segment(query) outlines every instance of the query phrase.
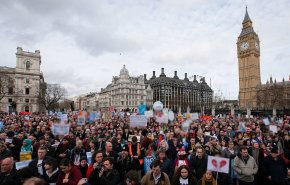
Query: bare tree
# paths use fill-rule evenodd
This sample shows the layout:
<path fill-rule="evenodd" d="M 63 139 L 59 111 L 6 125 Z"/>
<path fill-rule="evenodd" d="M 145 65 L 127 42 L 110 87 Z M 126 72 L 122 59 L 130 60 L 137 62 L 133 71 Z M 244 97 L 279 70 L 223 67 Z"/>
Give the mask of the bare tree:
<path fill-rule="evenodd" d="M 257 103 L 260 108 L 273 109 L 277 109 L 275 108 L 281 109 L 283 106 L 285 101 L 283 96 L 284 92 L 284 88 L 283 85 L 274 83 L 275 84 L 267 84 L 262 86 L 258 88 L 257 95 Z"/>
<path fill-rule="evenodd" d="M 58 84 L 44 84 L 40 86 L 40 94 L 39 92 L 40 99 L 39 97 L 40 104 L 42 104 L 46 109 L 47 110 L 51 110 L 57 106 L 59 101 L 64 98 L 67 93 L 66 89 Z"/>
<path fill-rule="evenodd" d="M 6 96 L 10 94 L 13 94 L 14 88 L 14 80 L 10 75 L 3 72 L 0 72 L 0 101 Z"/>

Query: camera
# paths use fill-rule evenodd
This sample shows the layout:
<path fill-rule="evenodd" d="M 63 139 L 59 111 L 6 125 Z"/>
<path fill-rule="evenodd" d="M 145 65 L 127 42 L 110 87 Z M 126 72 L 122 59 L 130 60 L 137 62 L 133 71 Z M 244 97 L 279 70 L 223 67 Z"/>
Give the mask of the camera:
<path fill-rule="evenodd" d="M 103 164 L 101 163 L 102 164 L 98 164 L 95 169 L 97 172 L 101 172 L 99 171 L 103 168 Z"/>

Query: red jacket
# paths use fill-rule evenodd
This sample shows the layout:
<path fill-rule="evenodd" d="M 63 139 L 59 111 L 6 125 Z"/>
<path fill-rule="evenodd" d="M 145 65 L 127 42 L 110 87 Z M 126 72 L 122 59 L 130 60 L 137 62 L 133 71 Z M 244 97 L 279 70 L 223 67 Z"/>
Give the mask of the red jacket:
<path fill-rule="evenodd" d="M 56 185 L 72 185 L 77 185 L 79 181 L 82 177 L 82 175 L 78 167 L 77 166 L 73 166 L 69 175 L 68 179 L 69 179 L 68 183 L 66 183 L 64 184 L 63 181 L 65 175 L 64 172 L 61 171 L 61 172 L 58 177 L 58 179 L 56 183 Z"/>

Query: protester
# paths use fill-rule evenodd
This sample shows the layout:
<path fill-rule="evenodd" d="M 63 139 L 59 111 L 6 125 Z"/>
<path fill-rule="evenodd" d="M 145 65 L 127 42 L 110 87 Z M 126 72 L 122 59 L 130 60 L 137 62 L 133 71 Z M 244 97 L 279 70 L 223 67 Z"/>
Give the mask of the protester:
<path fill-rule="evenodd" d="M 60 173 L 60 171 L 58 167 L 58 164 L 56 159 L 51 157 L 47 157 L 44 162 L 44 166 L 45 170 L 43 176 L 46 182 L 50 185 L 56 184 L 58 177 Z"/>
<path fill-rule="evenodd" d="M 13 167 L 14 163 L 13 162 L 13 158 L 11 157 L 6 157 L 8 158 L 4 158 L 1 162 L 1 167 L 0 180 L 0 184 L 3 185 L 20 185 L 21 183 L 21 182 L 16 170 Z"/>
<path fill-rule="evenodd" d="M 196 185 L 197 183 L 196 179 L 191 172 L 188 166 L 184 165 L 183 165 L 179 167 L 176 172 L 174 177 L 173 178 L 171 185 Z"/>
<path fill-rule="evenodd" d="M 162 172 L 161 171 L 161 164 L 160 160 L 154 160 L 152 166 L 152 171 L 148 171 L 146 175 L 142 177 L 141 184 L 144 185 L 154 185 L 158 184 L 163 185 L 170 185 L 170 181 L 168 175 L 166 173 Z"/>
<path fill-rule="evenodd" d="M 99 171 L 105 168 L 103 158 L 108 157 L 112 158 L 112 171 L 106 168 L 108 172 L 102 172 L 106 175 L 116 171 L 119 177 L 119 182 L 126 183 L 127 174 L 131 169 L 138 173 L 138 180 L 153 171 L 153 161 L 159 158 L 161 171 L 165 173 L 173 183 L 174 169 L 178 172 L 178 166 L 187 165 L 198 182 L 206 172 L 208 155 L 230 159 L 229 174 L 219 174 L 218 183 L 225 185 L 235 185 L 236 177 L 241 184 L 253 184 L 258 185 L 263 184 L 271 178 L 272 183 L 280 183 L 275 181 L 278 171 L 271 168 L 264 167 L 265 160 L 274 166 L 281 166 L 281 160 L 285 163 L 285 167 L 290 167 L 290 151 L 289 126 L 290 117 L 286 116 L 271 120 L 269 125 L 264 123 L 264 117 L 255 116 L 247 118 L 242 115 L 240 117 L 232 116 L 201 118 L 192 120 L 187 117 L 177 116 L 166 124 L 158 122 L 155 118 L 150 118 L 144 127 L 132 127 L 128 116 L 138 116 L 138 113 L 115 112 L 107 116 L 107 112 L 90 122 L 86 121 L 84 125 L 79 125 L 78 117 L 83 111 L 68 112 L 67 115 L 34 113 L 29 116 L 14 114 L 0 114 L 0 120 L 4 124 L 0 132 L 0 160 L 12 156 L 16 162 L 20 160 L 20 152 L 32 152 L 32 160 L 29 167 L 43 176 L 46 181 L 51 181 L 45 177 L 47 172 L 51 177 L 58 176 L 52 170 L 56 164 L 45 160 L 50 156 L 57 159 L 56 166 L 60 166 L 60 161 L 65 158 L 71 159 L 74 167 L 81 173 L 80 177 L 86 177 L 75 183 L 88 185 L 93 171 Z M 13 169 L 12 171 L 18 171 L 22 176 L 29 177 L 33 173 L 19 163 L 15 166 L 20 170 Z M 62 115 L 66 117 L 68 130 L 55 130 L 53 126 L 60 123 Z M 284 175 L 285 182 L 290 181 L 284 170 L 279 177 L 281 184 Z M 184 120 L 189 123 L 188 131 L 184 131 L 183 124 Z M 278 148 L 277 158 L 273 156 L 273 148 Z M 240 149 L 244 149 L 247 154 L 243 158 Z M 277 127 L 276 131 L 272 132 L 273 127 Z M 24 161 L 24 166 L 30 162 Z M 251 169 L 245 171 L 243 167 Z M 26 160 L 21 154 L 22 160 Z"/>
<path fill-rule="evenodd" d="M 212 171 L 208 170 L 204 173 L 206 174 L 203 174 L 202 178 L 198 181 L 197 185 L 218 185 L 215 178 L 214 179 Z"/>
<path fill-rule="evenodd" d="M 120 183 L 120 175 L 117 170 L 114 169 L 113 160 L 112 158 L 108 157 L 107 157 L 103 159 L 103 166 L 99 169 L 100 168 L 95 168 L 92 173 L 88 181 L 91 185 L 115 185 L 119 183 Z"/>
<path fill-rule="evenodd" d="M 76 185 L 82 177 L 82 175 L 78 167 L 73 165 L 73 162 L 66 158 L 65 158 L 60 161 L 60 167 L 61 171 L 59 175 L 57 180 L 56 185 Z"/>
<path fill-rule="evenodd" d="M 240 185 L 254 185 L 254 176 L 257 172 L 258 171 L 258 167 L 256 163 L 254 158 L 248 154 L 248 151 L 246 146 L 242 146 L 241 148 L 240 146 L 240 153 L 235 157 L 234 162 L 234 170 L 236 171 L 239 184 Z"/>

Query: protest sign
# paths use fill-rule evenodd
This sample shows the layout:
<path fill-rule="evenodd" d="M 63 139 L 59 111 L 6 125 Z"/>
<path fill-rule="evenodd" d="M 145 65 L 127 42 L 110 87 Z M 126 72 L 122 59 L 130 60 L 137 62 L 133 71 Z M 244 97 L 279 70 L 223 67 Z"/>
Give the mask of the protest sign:
<path fill-rule="evenodd" d="M 273 133 L 277 133 L 278 132 L 277 127 L 276 125 L 270 125 L 269 128 L 269 130 L 273 132 Z"/>
<path fill-rule="evenodd" d="M 132 141 L 132 137 L 136 135 L 129 135 L 128 137 L 128 141 L 131 142 Z M 136 136 L 137 138 L 137 142 L 140 142 L 140 138 L 141 140 L 140 136 Z"/>
<path fill-rule="evenodd" d="M 61 123 L 67 123 L 68 119 L 68 115 L 67 114 L 63 114 L 59 117 L 61 117 Z"/>
<path fill-rule="evenodd" d="M 78 119 L 77 124 L 80 125 L 85 125 L 85 120 L 86 120 L 85 116 L 78 116 Z"/>
<path fill-rule="evenodd" d="M 91 112 L 89 115 L 88 122 L 90 123 L 94 122 L 96 117 L 96 113 L 95 112 Z"/>
<path fill-rule="evenodd" d="M 270 123 L 269 119 L 268 118 L 264 118 L 263 121 L 265 125 L 269 125 Z"/>
<path fill-rule="evenodd" d="M 130 118 L 130 127 L 146 127 L 147 125 L 147 119 L 145 115 L 131 115 Z"/>
<path fill-rule="evenodd" d="M 25 161 L 33 159 L 32 158 L 32 152 L 21 152 L 20 155 L 20 161 Z"/>
<path fill-rule="evenodd" d="M 153 116 L 153 111 L 151 110 L 149 111 L 145 111 L 145 113 L 144 113 L 147 119 L 154 117 Z"/>
<path fill-rule="evenodd" d="M 86 153 L 88 164 L 91 164 L 92 158 L 92 153 L 90 152 L 86 152 Z"/>
<path fill-rule="evenodd" d="M 119 112 L 118 115 L 119 117 L 124 118 L 125 114 L 125 112 Z"/>
<path fill-rule="evenodd" d="M 199 117 L 198 113 L 192 113 L 191 116 L 191 120 L 198 120 L 199 118 Z"/>
<path fill-rule="evenodd" d="M 184 132 L 188 132 L 189 127 L 191 122 L 190 120 L 186 120 L 186 121 L 182 123 L 182 129 Z"/>
<path fill-rule="evenodd" d="M 212 171 L 224 173 L 229 173 L 229 160 L 228 158 L 216 157 L 212 156 L 208 156 L 208 158 L 207 169 Z"/>
<path fill-rule="evenodd" d="M 16 162 L 15 164 L 16 170 L 18 170 L 22 168 L 27 167 L 32 160 L 25 160 L 27 161 Z"/>
<path fill-rule="evenodd" d="M 53 135 L 57 136 L 58 135 L 68 135 L 69 133 L 70 125 L 66 124 L 53 123 L 52 127 L 52 131 Z"/>

